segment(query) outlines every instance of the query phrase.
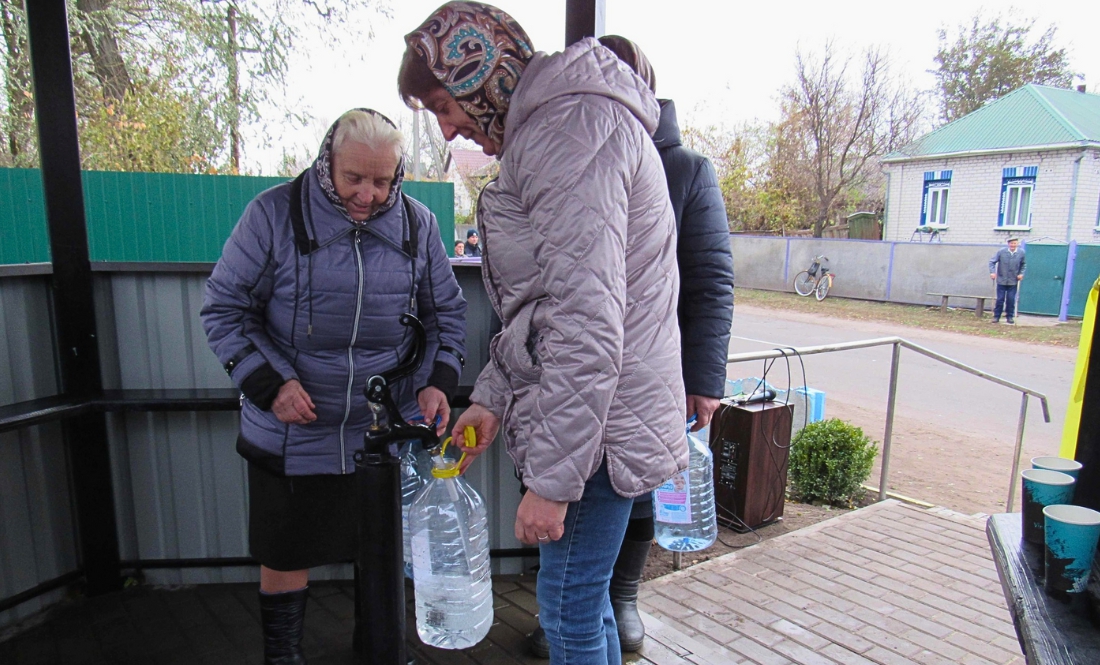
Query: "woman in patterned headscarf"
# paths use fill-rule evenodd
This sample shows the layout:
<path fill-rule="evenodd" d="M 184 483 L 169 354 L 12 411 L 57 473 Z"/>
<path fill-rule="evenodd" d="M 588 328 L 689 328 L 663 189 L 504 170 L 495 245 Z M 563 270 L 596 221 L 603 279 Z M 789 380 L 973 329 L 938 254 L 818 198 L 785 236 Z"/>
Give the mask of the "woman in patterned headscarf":
<path fill-rule="evenodd" d="M 434 113 L 447 140 L 463 135 L 500 160 L 500 176 L 482 191 L 477 212 L 485 286 L 504 329 L 491 343 L 489 360 L 453 433 L 460 444 L 465 425 L 476 427 L 479 444 L 474 453 L 482 453 L 499 429 L 526 489 L 517 512 L 515 534 L 520 541 L 541 546 L 537 597 L 552 663 L 618 665 L 622 656 L 607 588 L 635 497 L 647 493 L 687 465 L 676 307 L 675 223 L 661 164 L 651 138 L 658 125 L 659 107 L 649 87 L 608 50 L 588 38 L 557 54 L 535 53 L 523 29 L 501 9 L 474 2 L 451 2 L 441 7 L 409 36 L 399 78 L 399 92 L 410 107 L 424 106 Z"/>
<path fill-rule="evenodd" d="M 315 163 L 294 180 L 261 192 L 245 209 L 207 283 L 201 315 L 210 346 L 243 394 L 237 450 L 248 462 L 250 554 L 260 563 L 260 602 L 266 664 L 288 665 L 305 662 L 300 646 L 310 567 L 353 560 L 358 547 L 354 456 L 372 419 L 362 388 L 368 377 L 392 368 L 412 344 L 399 318 L 412 313 L 423 320 L 429 341 L 423 370 L 391 387 L 404 417 L 441 418 L 441 432 L 449 416 L 448 400 L 457 386 L 464 350 L 466 305 L 448 261 L 434 215 L 423 205 L 401 194 L 403 138 L 389 120 L 367 108 L 345 112 L 327 133 Z"/>

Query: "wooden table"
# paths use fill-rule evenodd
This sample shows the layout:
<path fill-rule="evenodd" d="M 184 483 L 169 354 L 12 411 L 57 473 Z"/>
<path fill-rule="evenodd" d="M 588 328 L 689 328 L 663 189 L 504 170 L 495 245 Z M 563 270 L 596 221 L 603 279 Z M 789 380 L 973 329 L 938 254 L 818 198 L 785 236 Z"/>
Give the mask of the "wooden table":
<path fill-rule="evenodd" d="M 1006 599 L 1021 646 L 1029 665 L 1095 665 L 1100 663 L 1100 629 L 1089 620 L 1089 602 L 1082 602 L 1083 607 L 1074 607 L 1047 596 L 1043 589 L 1043 546 L 1022 542 L 1022 516 L 1018 513 L 992 515 L 987 522 L 987 533 Z M 1094 586 L 1098 582 L 1095 568 L 1091 582 Z M 1100 591 L 1090 587 L 1090 592 Z"/>
<path fill-rule="evenodd" d="M 946 312 L 948 305 L 949 298 L 968 298 L 976 300 L 976 307 L 975 312 L 977 317 L 980 318 L 984 315 L 985 306 L 984 304 L 986 299 L 992 297 L 987 295 L 951 294 L 941 293 L 928 293 L 926 295 L 940 297 L 941 299 L 940 312 Z"/>

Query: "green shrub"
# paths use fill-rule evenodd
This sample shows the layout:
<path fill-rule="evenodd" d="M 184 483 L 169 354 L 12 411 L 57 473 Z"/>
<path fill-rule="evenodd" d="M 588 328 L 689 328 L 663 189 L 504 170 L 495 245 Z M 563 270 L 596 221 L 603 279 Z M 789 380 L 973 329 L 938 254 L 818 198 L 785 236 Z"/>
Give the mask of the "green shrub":
<path fill-rule="evenodd" d="M 859 428 L 836 418 L 807 425 L 798 433 L 790 452 L 789 476 L 794 492 L 801 501 L 850 506 L 864 495 L 861 485 L 869 477 L 873 463 L 878 451 L 874 442 Z"/>

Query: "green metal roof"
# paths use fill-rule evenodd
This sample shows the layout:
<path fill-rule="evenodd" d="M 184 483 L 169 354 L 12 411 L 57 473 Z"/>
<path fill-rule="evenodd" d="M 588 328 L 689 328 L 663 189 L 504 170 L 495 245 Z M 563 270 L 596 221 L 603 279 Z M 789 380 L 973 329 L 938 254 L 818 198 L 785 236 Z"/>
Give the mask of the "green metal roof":
<path fill-rule="evenodd" d="M 884 161 L 900 161 L 937 155 L 1043 147 L 1100 146 L 1100 95 L 1033 84 L 1028 84 L 997 100 L 922 137 L 885 157 Z"/>

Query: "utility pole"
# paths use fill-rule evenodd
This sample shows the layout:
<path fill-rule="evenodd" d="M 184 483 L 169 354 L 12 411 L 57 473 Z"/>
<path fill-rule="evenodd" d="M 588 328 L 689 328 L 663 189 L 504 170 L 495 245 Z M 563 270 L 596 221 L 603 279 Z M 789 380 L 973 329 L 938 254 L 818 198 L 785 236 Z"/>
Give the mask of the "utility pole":
<path fill-rule="evenodd" d="M 230 163 L 233 174 L 238 174 L 240 170 L 240 87 L 238 63 L 237 57 L 238 51 L 237 9 L 235 3 L 231 2 L 227 10 L 228 56 L 227 60 L 230 109 L 230 135 L 231 147 Z"/>
<path fill-rule="evenodd" d="M 420 164 L 421 156 L 420 133 L 420 109 L 413 109 L 414 116 L 413 145 L 413 180 L 420 180 Z"/>

